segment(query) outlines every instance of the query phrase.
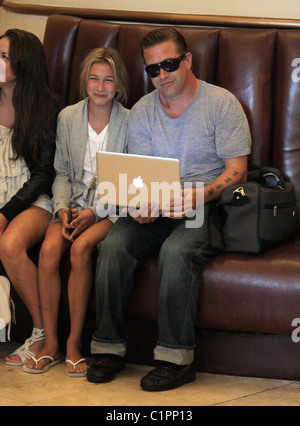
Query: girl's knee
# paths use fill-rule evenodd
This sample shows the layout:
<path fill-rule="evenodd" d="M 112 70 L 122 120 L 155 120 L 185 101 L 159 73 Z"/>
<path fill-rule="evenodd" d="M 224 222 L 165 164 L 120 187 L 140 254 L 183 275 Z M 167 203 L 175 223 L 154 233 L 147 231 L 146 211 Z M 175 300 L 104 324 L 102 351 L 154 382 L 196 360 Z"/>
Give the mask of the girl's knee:
<path fill-rule="evenodd" d="M 71 264 L 73 265 L 81 263 L 82 261 L 86 261 L 90 259 L 92 255 L 94 248 L 94 247 L 89 244 L 88 241 L 86 241 L 82 239 L 79 239 L 74 241 L 72 245 L 70 250 L 70 254 Z"/>
<path fill-rule="evenodd" d="M 38 263 L 40 268 L 45 268 L 56 266 L 58 267 L 60 262 L 61 257 L 57 249 L 57 245 L 53 242 L 46 239 L 43 243 L 39 253 L 39 259 Z"/>

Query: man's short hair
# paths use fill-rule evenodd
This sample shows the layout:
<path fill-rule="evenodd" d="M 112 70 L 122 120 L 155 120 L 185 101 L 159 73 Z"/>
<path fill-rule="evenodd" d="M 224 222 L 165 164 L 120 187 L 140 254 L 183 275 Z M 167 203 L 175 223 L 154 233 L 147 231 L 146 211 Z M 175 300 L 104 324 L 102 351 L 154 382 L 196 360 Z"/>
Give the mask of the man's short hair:
<path fill-rule="evenodd" d="M 142 40 L 140 44 L 141 52 L 144 59 L 144 50 L 164 42 L 167 41 L 173 41 L 176 46 L 179 55 L 182 55 L 188 52 L 187 44 L 184 38 L 179 31 L 174 28 L 170 27 L 162 27 L 164 28 L 159 28 L 152 31 L 147 34 Z"/>

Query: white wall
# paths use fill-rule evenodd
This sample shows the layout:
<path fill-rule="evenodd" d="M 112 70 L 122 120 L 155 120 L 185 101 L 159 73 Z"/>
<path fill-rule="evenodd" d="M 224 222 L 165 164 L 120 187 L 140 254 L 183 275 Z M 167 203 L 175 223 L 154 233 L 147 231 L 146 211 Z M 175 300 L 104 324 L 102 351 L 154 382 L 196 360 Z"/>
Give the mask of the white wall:
<path fill-rule="evenodd" d="M 75 0 L 14 0 L 15 3 L 72 7 L 97 9 L 124 10 L 172 13 L 198 14 L 253 17 L 293 19 L 300 19 L 300 0 L 253 0 L 249 1 L 243 0 L 166 0 Z M 42 41 L 47 17 L 13 13 L 7 9 L 0 8 L 0 33 L 3 33 L 7 28 L 17 27 L 34 32 Z"/>
<path fill-rule="evenodd" d="M 47 18 L 46 16 L 38 16 L 22 14 L 18 14 L 10 12 L 8 12 L 4 9 L 0 7 L 0 35 L 4 33 L 7 29 L 14 28 L 18 28 L 29 31 L 35 34 L 39 37 L 42 42 L 43 39 Z"/>
<path fill-rule="evenodd" d="M 174 0 L 76 0 L 16 0 L 20 3 L 29 3 L 43 5 L 48 5 L 91 8 L 102 9 L 112 9 L 159 12 L 198 14 L 204 14 L 227 15 L 237 16 L 260 17 L 300 19 L 300 0 L 253 0 L 249 1 L 245 0 Z"/>

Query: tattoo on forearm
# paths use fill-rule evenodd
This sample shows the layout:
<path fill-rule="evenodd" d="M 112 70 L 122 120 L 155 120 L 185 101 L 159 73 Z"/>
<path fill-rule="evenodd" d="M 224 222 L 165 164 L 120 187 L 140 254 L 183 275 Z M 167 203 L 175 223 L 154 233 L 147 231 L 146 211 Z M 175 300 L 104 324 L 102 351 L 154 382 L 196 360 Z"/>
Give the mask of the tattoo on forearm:
<path fill-rule="evenodd" d="M 214 189 L 212 188 L 211 187 L 208 191 L 208 193 L 209 197 L 213 196 L 214 192 Z"/>
<path fill-rule="evenodd" d="M 212 197 L 215 193 L 215 192 L 214 188 L 210 188 L 209 187 L 208 192 L 209 197 Z M 224 184 L 222 183 L 217 183 L 219 184 L 215 185 L 215 188 L 217 191 L 222 189 L 224 186 Z M 223 181 L 227 184 L 231 182 L 232 180 L 232 178 L 230 177 L 228 177 Z M 237 177 L 240 173 L 238 171 L 234 171 L 232 174 L 232 176 Z"/>

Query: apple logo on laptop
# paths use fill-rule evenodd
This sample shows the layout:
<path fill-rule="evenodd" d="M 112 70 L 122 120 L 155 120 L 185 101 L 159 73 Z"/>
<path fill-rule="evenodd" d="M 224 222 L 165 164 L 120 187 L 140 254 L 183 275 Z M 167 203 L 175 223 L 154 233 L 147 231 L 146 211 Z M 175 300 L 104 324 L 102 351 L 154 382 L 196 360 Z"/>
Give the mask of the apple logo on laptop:
<path fill-rule="evenodd" d="M 143 186 L 143 178 L 142 180 L 141 176 L 138 177 L 133 179 L 133 185 L 137 188 L 142 188 Z"/>

